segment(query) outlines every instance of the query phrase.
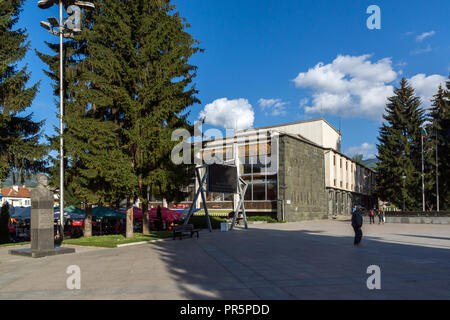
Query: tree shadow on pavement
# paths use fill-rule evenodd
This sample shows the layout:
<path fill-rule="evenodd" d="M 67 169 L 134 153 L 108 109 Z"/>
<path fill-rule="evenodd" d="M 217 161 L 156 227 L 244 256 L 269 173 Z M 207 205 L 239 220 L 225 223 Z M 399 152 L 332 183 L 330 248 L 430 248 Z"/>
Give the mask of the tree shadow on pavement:
<path fill-rule="evenodd" d="M 186 238 L 155 243 L 149 245 L 155 249 L 168 269 L 172 281 L 176 283 L 182 299 L 365 299 L 450 299 L 450 250 L 443 248 L 427 247 L 409 240 L 408 244 L 389 242 L 389 240 L 376 237 L 364 237 L 361 246 L 354 246 L 352 228 L 346 224 L 340 224 L 341 231 L 334 236 L 329 230 L 307 230 L 282 227 L 251 227 L 228 232 L 201 232 L 199 239 Z M 380 266 L 381 273 L 381 290 L 369 290 L 367 286 L 368 278 L 372 275 L 367 273 L 367 268 L 372 265 Z"/>

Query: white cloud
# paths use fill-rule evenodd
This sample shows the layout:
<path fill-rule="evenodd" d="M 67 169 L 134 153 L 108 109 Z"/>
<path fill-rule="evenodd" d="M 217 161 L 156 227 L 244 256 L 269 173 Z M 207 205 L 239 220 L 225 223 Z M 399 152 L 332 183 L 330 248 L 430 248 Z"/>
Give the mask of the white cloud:
<path fill-rule="evenodd" d="M 417 42 L 421 42 L 426 38 L 434 35 L 435 33 L 434 29 L 433 31 L 425 32 L 417 36 L 416 39 Z"/>
<path fill-rule="evenodd" d="M 431 104 L 430 100 L 432 99 L 434 94 L 436 94 L 440 85 L 445 87 L 445 83 L 446 79 L 445 77 L 437 74 L 428 76 L 428 77 L 424 74 L 418 74 L 407 80 L 409 83 L 415 90 L 416 95 L 422 97 L 422 102 L 424 106 L 429 107 Z"/>
<path fill-rule="evenodd" d="M 203 111 L 200 112 L 199 119 L 205 118 L 205 123 L 229 129 L 234 129 L 241 130 L 250 128 L 253 126 L 254 118 L 254 113 L 252 105 L 248 101 L 247 99 L 239 99 L 229 100 L 226 98 L 222 98 L 216 100 L 211 103 L 206 105 Z"/>
<path fill-rule="evenodd" d="M 428 44 L 426 48 L 422 48 L 416 49 L 410 52 L 411 54 L 415 55 L 420 54 L 427 53 L 432 51 L 432 49 L 430 45 L 429 46 Z"/>
<path fill-rule="evenodd" d="M 291 102 L 284 102 L 280 99 L 259 99 L 258 102 L 261 108 L 261 110 L 266 111 L 266 117 L 269 113 L 269 110 L 272 116 L 285 115 L 286 115 L 286 110 L 285 105 L 289 104 Z"/>
<path fill-rule="evenodd" d="M 386 98 L 393 94 L 393 86 L 388 84 L 397 79 L 397 74 L 392 68 L 392 62 L 390 58 L 385 58 L 375 62 L 369 61 L 370 55 L 354 56 L 348 56 L 338 55 L 336 59 L 330 64 L 318 63 L 315 67 L 310 69 L 306 72 L 300 73 L 294 81 L 297 87 L 308 88 L 312 90 L 312 102 L 311 106 L 305 106 L 305 112 L 309 114 L 322 112 L 345 117 L 362 117 L 371 119 L 380 120 L 384 110 L 386 102 Z"/>
<path fill-rule="evenodd" d="M 300 108 L 301 107 L 305 107 L 304 106 L 309 103 L 309 98 L 305 97 L 306 98 L 302 98 L 299 103 Z"/>
<path fill-rule="evenodd" d="M 334 61 L 329 64 L 320 63 L 306 72 L 300 73 L 294 81 L 297 87 L 307 88 L 312 91 L 312 98 L 310 103 L 307 99 L 302 99 L 299 106 L 304 108 L 306 114 L 315 114 L 326 113 L 349 118 L 358 117 L 381 121 L 388 97 L 393 96 L 393 83 L 403 71 L 394 71 L 390 57 L 374 62 L 369 61 L 370 55 L 354 56 L 345 56 L 339 55 Z M 416 95 L 421 97 L 424 107 L 430 106 L 430 100 L 437 91 L 440 84 L 444 85 L 446 77 L 436 74 L 427 76 L 423 74 L 418 74 L 408 79 L 409 84 L 415 89 Z M 399 66 L 406 63 L 402 62 Z"/>
<path fill-rule="evenodd" d="M 376 158 L 376 146 L 373 144 L 366 143 L 361 144 L 363 145 L 357 146 L 349 147 L 346 152 L 346 154 L 350 157 L 352 157 L 358 154 L 362 154 L 364 159 Z"/>

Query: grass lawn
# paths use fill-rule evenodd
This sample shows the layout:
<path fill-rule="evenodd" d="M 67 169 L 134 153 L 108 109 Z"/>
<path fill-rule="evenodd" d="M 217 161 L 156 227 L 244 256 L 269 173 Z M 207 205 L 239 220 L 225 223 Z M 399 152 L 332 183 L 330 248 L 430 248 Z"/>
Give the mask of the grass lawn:
<path fill-rule="evenodd" d="M 63 244 L 68 244 L 84 246 L 90 246 L 110 248 L 115 248 L 117 245 L 138 242 L 154 240 L 171 237 L 173 233 L 170 231 L 153 231 L 148 235 L 144 235 L 139 233 L 135 233 L 133 238 L 129 239 L 122 235 L 109 235 L 101 236 L 83 237 L 75 239 L 64 239 Z"/>
<path fill-rule="evenodd" d="M 234 210 L 226 209 L 209 209 L 208 207 L 208 212 L 210 216 L 217 216 L 226 217 Z M 193 214 L 193 216 L 205 216 L 206 214 L 204 209 L 201 209 Z"/>
<path fill-rule="evenodd" d="M 0 244 L 0 247 L 17 246 L 20 245 L 28 245 L 31 243 L 29 242 L 18 242 L 16 243 L 12 243 Z"/>

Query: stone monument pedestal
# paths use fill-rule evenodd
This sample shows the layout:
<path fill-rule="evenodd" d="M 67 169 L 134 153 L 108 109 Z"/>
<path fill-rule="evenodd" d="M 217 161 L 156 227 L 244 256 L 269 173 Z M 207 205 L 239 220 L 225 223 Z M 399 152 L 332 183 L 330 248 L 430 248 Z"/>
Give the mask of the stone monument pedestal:
<path fill-rule="evenodd" d="M 55 246 L 54 241 L 54 223 L 53 200 L 53 193 L 48 188 L 48 178 L 44 175 L 39 175 L 37 179 L 38 181 L 38 187 L 31 190 L 30 194 L 31 198 L 31 248 L 25 249 L 9 250 L 9 253 L 13 255 L 18 255 L 36 258 L 41 257 L 75 252 L 75 249 Z"/>
<path fill-rule="evenodd" d="M 64 254 L 71 253 L 75 253 L 75 249 L 71 248 L 63 247 L 56 247 L 52 250 L 42 251 L 34 251 L 30 248 L 23 249 L 9 250 L 9 254 L 14 255 L 24 256 L 28 257 L 37 258 L 48 256 Z"/>

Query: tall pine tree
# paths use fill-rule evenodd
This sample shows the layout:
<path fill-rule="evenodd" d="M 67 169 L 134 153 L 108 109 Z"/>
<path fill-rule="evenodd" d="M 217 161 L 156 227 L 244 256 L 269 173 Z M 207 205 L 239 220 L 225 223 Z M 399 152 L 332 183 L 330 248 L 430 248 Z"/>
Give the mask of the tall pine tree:
<path fill-rule="evenodd" d="M 429 203 L 429 207 L 437 208 L 436 198 L 437 194 L 436 185 L 436 168 L 438 171 L 439 193 L 439 198 L 440 210 L 450 210 L 450 164 L 448 160 L 450 157 L 450 80 L 446 80 L 446 88 L 439 87 L 438 92 L 433 96 L 432 105 L 429 116 L 429 130 L 430 134 L 429 153 L 429 164 L 430 172 L 429 176 L 430 186 L 430 199 L 427 199 Z M 437 146 L 438 164 L 436 167 L 436 148 Z"/>
<path fill-rule="evenodd" d="M 84 236 L 92 236 L 92 205 L 105 205 L 116 204 L 121 197 L 125 197 L 135 183 L 129 179 L 133 179 L 126 156 L 121 150 L 117 124 L 109 121 L 104 121 L 103 114 L 97 112 L 97 108 L 92 97 L 95 92 L 90 90 L 91 80 L 82 76 L 86 66 L 86 42 L 80 37 L 75 36 L 75 38 L 64 42 L 63 48 L 64 62 L 63 70 L 64 74 L 64 114 L 63 118 L 64 126 L 64 180 L 65 204 L 83 205 L 86 211 L 86 217 L 84 225 Z M 47 46 L 56 54 L 50 55 L 37 51 L 38 56 L 48 65 L 49 69 L 44 72 L 54 81 L 53 87 L 55 96 L 59 96 L 59 44 L 46 42 Z M 49 169 L 52 178 L 51 183 L 55 186 L 59 186 L 59 129 L 56 136 L 48 137 L 51 147 L 58 156 L 50 158 L 53 164 Z"/>
<path fill-rule="evenodd" d="M 188 63 L 191 56 L 199 51 L 197 43 L 184 29 L 189 27 L 174 9 L 168 0 L 153 0 L 123 1 L 105 0 L 97 5 L 91 16 L 92 20 L 85 22 L 93 27 L 82 33 L 80 41 L 88 43 L 85 58 L 86 66 L 79 80 L 89 84 L 87 93 L 89 102 L 96 107 L 91 116 L 95 118 L 114 123 L 117 127 L 121 150 L 128 158 L 128 167 L 132 169 L 135 185 L 129 184 L 127 190 L 131 191 L 127 196 L 131 201 L 138 199 L 143 203 L 144 221 L 144 233 L 148 233 L 148 195 L 151 194 L 173 200 L 182 197 L 181 187 L 189 183 L 192 173 L 189 166 L 175 166 L 170 159 L 171 151 L 177 142 L 171 141 L 172 132 L 179 128 L 192 129 L 187 121 L 188 107 L 199 102 L 195 95 L 197 91 L 191 84 L 197 68 Z M 127 211 L 127 237 L 131 237 L 133 232 L 132 210 Z M 85 89 L 78 87 L 75 91 Z"/>
<path fill-rule="evenodd" d="M 422 201 L 421 190 L 421 127 L 424 121 L 424 112 L 420 107 L 421 102 L 419 98 L 415 96 L 414 89 L 410 86 L 404 77 L 400 83 L 400 87 L 394 90 L 395 95 L 389 98 L 385 110 L 383 117 L 386 121 L 380 128 L 378 150 L 378 160 L 377 189 L 378 193 L 383 200 L 390 201 L 401 209 L 405 200 L 405 210 L 420 210 Z M 407 177 L 403 180 L 403 176 Z"/>
<path fill-rule="evenodd" d="M 43 122 L 36 122 L 32 120 L 32 114 L 24 114 L 33 101 L 38 88 L 38 83 L 28 88 L 26 86 L 30 76 L 25 67 L 19 69 L 18 64 L 24 57 L 28 49 L 27 35 L 23 29 L 14 29 L 14 25 L 17 23 L 23 0 L 1 0 L 0 5 L 0 123 L 0 181 L 5 179 L 11 169 L 15 169 L 21 177 L 22 182 L 27 174 L 44 170 L 44 163 L 42 159 L 47 148 L 39 143 L 40 133 Z"/>
<path fill-rule="evenodd" d="M 142 200 L 144 216 L 143 232 L 148 233 L 148 194 L 172 200 L 181 199 L 185 194 L 179 190 L 189 183 L 193 174 L 192 166 L 174 165 L 170 159 L 171 151 L 177 142 L 171 141 L 172 132 L 179 128 L 192 129 L 187 120 L 188 108 L 199 100 L 194 96 L 197 92 L 192 83 L 197 68 L 188 63 L 191 56 L 200 50 L 197 41 L 184 31 L 188 26 L 168 0 L 132 1 L 105 0 L 96 4 L 96 9 L 84 12 L 82 32 L 71 41 L 65 41 L 65 126 L 66 182 L 88 203 L 116 201 L 118 197 L 127 198 L 130 205 L 137 199 Z M 56 56 L 39 55 L 50 67 L 49 76 L 58 81 Z M 127 211 L 127 237 L 133 236 L 133 221 L 132 210 Z M 55 45 L 49 45 L 56 53 L 58 49 Z"/>

